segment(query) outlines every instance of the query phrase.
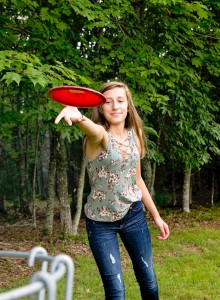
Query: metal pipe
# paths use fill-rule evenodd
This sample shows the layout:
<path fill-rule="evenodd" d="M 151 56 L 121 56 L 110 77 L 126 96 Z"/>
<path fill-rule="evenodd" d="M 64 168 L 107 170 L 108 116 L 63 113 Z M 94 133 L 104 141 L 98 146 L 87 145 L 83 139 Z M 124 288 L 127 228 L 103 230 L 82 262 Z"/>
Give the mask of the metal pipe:
<path fill-rule="evenodd" d="M 43 261 L 41 271 L 34 273 L 28 285 L 11 290 L 0 294 L 0 300 L 12 300 L 34 295 L 38 293 L 39 300 L 43 300 L 45 297 L 45 287 L 47 291 L 47 300 L 56 300 L 57 294 L 57 283 L 66 273 L 65 300 L 72 300 L 73 289 L 74 279 L 74 265 L 72 260 L 68 255 L 60 254 L 54 257 L 48 255 L 46 250 L 41 247 L 35 247 L 29 252 L 5 251 L 0 251 L 0 257 L 24 258 L 28 258 L 28 266 L 33 267 L 36 259 Z M 48 270 L 48 262 L 51 263 L 50 273 Z"/>

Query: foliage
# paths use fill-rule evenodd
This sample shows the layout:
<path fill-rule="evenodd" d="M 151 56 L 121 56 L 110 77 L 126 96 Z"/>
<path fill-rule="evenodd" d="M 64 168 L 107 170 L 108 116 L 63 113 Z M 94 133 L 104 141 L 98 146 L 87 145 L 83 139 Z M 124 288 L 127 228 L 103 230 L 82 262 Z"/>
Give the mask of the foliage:
<path fill-rule="evenodd" d="M 212 97 L 215 86 L 211 83 L 213 80 L 213 72 L 209 72 L 213 57 L 217 58 L 215 62 L 219 66 L 218 50 L 219 40 L 218 24 L 213 20 L 211 11 L 204 5 L 198 2 L 194 3 L 187 3 L 184 1 L 180 1 L 167 13 L 163 13 L 163 18 L 160 22 L 159 28 L 160 32 L 158 42 L 160 49 L 162 43 L 164 51 L 160 54 L 162 65 L 166 65 L 164 74 L 160 74 L 159 82 L 160 86 L 166 93 L 169 98 L 168 105 L 161 103 L 156 103 L 156 109 L 162 113 L 162 117 L 158 122 L 157 126 L 162 129 L 162 133 L 163 141 L 168 145 L 173 147 L 166 147 L 166 156 L 181 163 L 184 168 L 197 168 L 209 161 L 211 153 L 218 154 L 219 126 L 216 122 L 216 113 L 219 109 L 218 105 Z M 207 39 L 203 38 L 207 36 L 211 26 L 213 34 Z M 165 11 L 162 6 L 159 9 Z"/>
<path fill-rule="evenodd" d="M 77 79 L 85 84 L 91 83 L 84 77 L 76 74 L 74 71 L 67 68 L 62 63 L 57 61 L 55 65 L 42 64 L 39 58 L 32 54 L 23 53 L 15 51 L 0 51 L 0 72 L 2 72 L 2 81 L 6 81 L 5 82 L 8 87 L 12 82 L 16 82 L 18 86 L 21 81 L 27 82 L 27 78 L 35 86 L 46 87 L 50 86 L 65 85 L 63 84 L 69 85 L 73 84 Z"/>
<path fill-rule="evenodd" d="M 4 144 L 12 144 L 6 146 L 3 153 L 8 149 L 11 153 L 9 157 L 18 156 L 19 150 L 13 148 L 19 129 L 24 142 L 26 135 L 31 134 L 28 156 L 30 163 L 33 158 L 34 148 L 34 136 L 37 131 L 37 123 L 42 132 L 55 127 L 52 122 L 56 114 L 60 109 L 59 105 L 48 101 L 46 93 L 49 87 L 64 84 L 83 85 L 98 89 L 101 83 L 108 80 L 121 80 L 126 82 L 131 89 L 135 103 L 147 128 L 153 128 L 148 133 L 149 161 L 160 164 L 172 161 L 177 169 L 200 168 L 210 162 L 212 158 L 220 153 L 219 146 L 220 133 L 219 122 L 219 79 L 220 61 L 219 54 L 220 44 L 219 1 L 154 0 L 80 1 L 64 0 L 34 1 L 0 0 L 0 31 L 1 37 L 0 46 L 1 104 L 1 134 Z M 55 128 L 68 140 L 68 152 L 71 146 L 70 141 L 83 137 L 76 127 L 69 127 L 62 124 Z M 33 170 L 31 166 L 27 166 L 27 170 Z"/>

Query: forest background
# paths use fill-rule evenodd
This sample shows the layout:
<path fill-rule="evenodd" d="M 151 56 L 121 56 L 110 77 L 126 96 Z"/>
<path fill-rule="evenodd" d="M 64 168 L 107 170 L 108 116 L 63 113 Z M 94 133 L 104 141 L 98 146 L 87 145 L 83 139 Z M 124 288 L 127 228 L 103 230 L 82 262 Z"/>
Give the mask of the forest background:
<path fill-rule="evenodd" d="M 220 3 L 216 0 L 191 1 L 179 0 L 137 0 L 133 1 L 123 0 L 83 0 L 79 1 L 67 0 L 32 1 L 28 0 L 0 0 L 0 92 L 0 213 L 6 219 L 11 210 L 24 217 L 31 216 L 36 227 L 36 201 L 46 202 L 46 211 L 45 232 L 53 233 L 54 207 L 56 200 L 59 204 L 59 212 L 62 231 L 70 235 L 77 233 L 82 207 L 89 192 L 89 185 L 82 153 L 82 143 L 83 137 L 77 126 L 68 127 L 65 123 L 54 126 L 54 119 L 62 107 L 48 99 L 48 88 L 59 85 L 80 85 L 98 90 L 101 84 L 109 80 L 118 80 L 126 82 L 131 89 L 136 106 L 144 122 L 147 139 L 148 154 L 142 161 L 142 174 L 154 200 L 158 206 L 181 207 L 184 212 L 189 213 L 191 208 L 199 205 L 210 206 L 220 204 L 220 132 L 219 117 L 220 103 L 219 98 L 220 84 L 219 80 L 220 64 Z M 83 113 L 90 116 L 90 109 L 82 109 Z"/>

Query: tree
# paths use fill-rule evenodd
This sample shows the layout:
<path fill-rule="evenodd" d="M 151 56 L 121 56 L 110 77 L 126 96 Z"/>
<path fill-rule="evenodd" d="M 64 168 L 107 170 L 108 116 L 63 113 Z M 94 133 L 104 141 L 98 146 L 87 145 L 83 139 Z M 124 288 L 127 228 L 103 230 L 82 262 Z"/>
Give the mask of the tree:
<path fill-rule="evenodd" d="M 14 149 L 13 143 L 20 125 L 21 141 L 28 151 L 28 162 L 26 180 L 31 188 L 34 160 L 34 140 L 36 120 L 40 120 L 40 150 L 45 133 L 59 134 L 66 142 L 68 154 L 72 141 L 83 136 L 75 126 L 71 128 L 62 124 L 53 128 L 53 117 L 61 108 L 47 99 L 46 91 L 52 86 L 64 84 L 85 85 L 97 89 L 104 80 L 121 80 L 127 82 L 131 88 L 136 105 L 145 123 L 145 127 L 149 137 L 148 142 L 149 154 L 144 168 L 152 170 L 149 188 L 154 191 L 154 182 L 157 166 L 162 162 L 187 174 L 209 162 L 214 154 L 219 153 L 219 120 L 216 116 L 219 110 L 218 96 L 219 80 L 219 2 L 205 0 L 201 1 L 169 0 L 152 0 L 90 1 L 86 0 L 80 1 L 17 1 L 13 0 L 7 3 L 0 0 L 1 27 L 0 56 L 0 69 L 2 81 L 1 121 L 3 137 L 3 154 L 8 158 L 4 165 L 20 162 L 17 158 L 21 154 L 19 148 Z M 55 185 L 51 162 L 48 181 Z M 15 155 L 16 159 L 10 161 L 9 157 Z M 18 90 L 20 101 L 17 103 Z M 30 138 L 25 140 L 28 133 Z M 36 189 L 44 189 L 36 186 Z M 70 166 L 66 164 L 69 171 Z"/>
<path fill-rule="evenodd" d="M 71 215 L 70 204 L 68 200 L 68 189 L 67 182 L 68 184 L 67 175 L 67 164 L 66 153 L 65 144 L 63 139 L 59 133 L 58 137 L 57 135 L 58 139 L 56 146 L 57 150 L 56 149 L 57 168 L 56 173 L 57 191 L 57 195 L 59 200 L 60 208 L 60 216 L 62 232 L 65 234 L 72 234 L 72 222 Z"/>
<path fill-rule="evenodd" d="M 86 161 L 85 156 L 82 161 L 81 169 L 78 186 L 77 193 L 77 202 L 76 211 L 75 215 L 73 219 L 73 233 L 75 236 L 78 232 L 78 227 L 81 215 L 83 199 L 83 193 L 85 182 L 86 165 Z"/>
<path fill-rule="evenodd" d="M 75 72 L 66 69 L 60 62 L 56 66 L 42 65 L 38 58 L 22 53 L 18 53 L 14 51 L 5 51 L 0 53 L 2 57 L 2 71 L 5 73 L 2 78 L 10 88 L 15 81 L 19 86 L 19 100 L 16 104 L 16 111 L 13 113 L 18 117 L 19 123 L 18 127 L 16 122 L 12 123 L 15 119 L 9 118 L 7 119 L 18 132 L 18 165 L 20 169 L 20 175 L 19 173 L 21 191 L 20 200 L 20 207 L 25 215 L 28 213 L 29 205 L 29 201 L 27 188 L 30 184 L 28 170 L 32 161 L 27 157 L 29 141 L 27 142 L 30 132 L 29 126 L 31 121 L 29 121 L 28 116 L 33 121 L 40 118 L 44 115 L 44 119 L 41 124 L 46 124 L 54 113 L 59 107 L 54 103 L 47 103 L 41 94 L 45 87 L 52 82 L 57 83 L 71 83 L 71 77 L 75 78 Z M 51 160 L 49 178 L 48 201 L 47 221 L 46 228 L 47 232 L 51 233 L 53 229 L 52 221 L 53 219 L 53 204 L 55 193 L 55 177 L 57 171 L 57 194 L 60 201 L 60 206 L 61 220 L 63 232 L 71 234 L 72 230 L 72 226 L 68 201 L 67 178 L 67 166 L 64 142 L 65 134 L 69 135 L 67 130 L 63 129 L 59 134 L 59 138 L 55 147 L 62 145 L 56 153 L 51 153 Z M 30 87 L 30 81 L 36 86 L 35 90 L 38 95 L 39 102 L 37 106 L 34 102 L 28 102 L 26 98 L 22 98 L 23 90 Z M 7 106 L 8 100 L 6 96 L 1 107 L 5 108 L 2 112 L 3 117 L 9 113 Z M 3 122 L 2 134 L 9 124 Z M 40 109 L 39 107 L 44 100 L 44 106 Z M 58 163 L 54 163 L 54 155 Z M 34 174 L 36 174 L 35 165 L 34 167 Z M 58 127 L 57 135 L 61 127 Z M 21 69 L 24 70 L 19 74 Z M 60 71 L 61 75 L 56 71 Z"/>

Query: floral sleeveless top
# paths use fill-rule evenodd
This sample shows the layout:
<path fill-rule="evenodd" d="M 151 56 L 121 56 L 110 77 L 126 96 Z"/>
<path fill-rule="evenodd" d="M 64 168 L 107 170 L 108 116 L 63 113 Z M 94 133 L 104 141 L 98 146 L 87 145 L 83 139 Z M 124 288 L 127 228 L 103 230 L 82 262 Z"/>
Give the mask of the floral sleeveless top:
<path fill-rule="evenodd" d="M 97 158 L 91 160 L 87 158 L 87 169 L 91 187 L 91 191 L 87 199 L 87 202 L 85 206 L 85 213 L 88 218 L 96 221 L 113 222 L 122 219 L 128 211 L 131 204 L 136 201 L 141 200 L 142 195 L 141 191 L 136 182 L 136 168 L 140 157 L 135 134 L 133 130 L 129 128 L 127 140 L 120 144 L 109 132 L 108 144 L 105 150 L 102 151 Z"/>

